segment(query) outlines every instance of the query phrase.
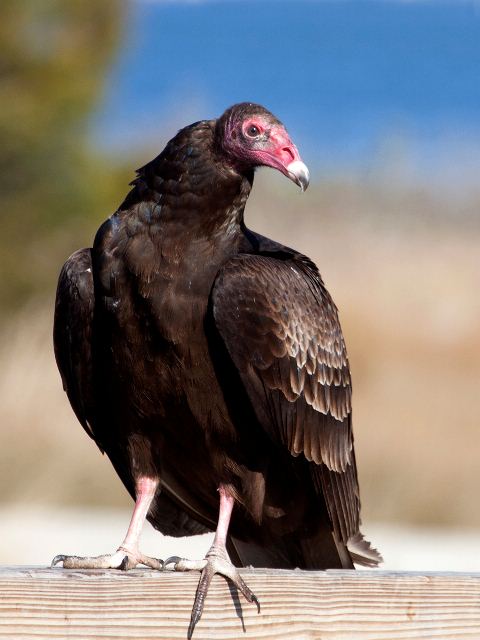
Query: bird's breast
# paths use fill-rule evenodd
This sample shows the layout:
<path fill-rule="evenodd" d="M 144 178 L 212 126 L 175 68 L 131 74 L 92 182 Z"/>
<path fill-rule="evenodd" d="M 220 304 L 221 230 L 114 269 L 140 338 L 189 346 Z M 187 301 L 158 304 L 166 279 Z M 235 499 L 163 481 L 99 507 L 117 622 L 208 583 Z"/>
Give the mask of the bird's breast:
<path fill-rule="evenodd" d="M 121 377 L 126 381 L 125 387 L 135 403 L 150 407 L 149 411 L 165 413 L 167 407 L 186 403 L 198 422 L 207 420 L 222 429 L 228 420 L 228 413 L 210 356 L 208 340 L 205 331 L 205 322 L 211 289 L 219 269 L 235 250 L 234 246 L 189 234 L 184 228 L 183 233 L 171 231 L 156 238 L 149 233 L 136 233 L 133 237 L 117 239 L 115 245 L 104 250 L 100 278 L 104 302 L 102 306 L 110 331 L 105 333 L 106 347 L 112 354 L 121 354 L 113 364 L 114 375 Z"/>

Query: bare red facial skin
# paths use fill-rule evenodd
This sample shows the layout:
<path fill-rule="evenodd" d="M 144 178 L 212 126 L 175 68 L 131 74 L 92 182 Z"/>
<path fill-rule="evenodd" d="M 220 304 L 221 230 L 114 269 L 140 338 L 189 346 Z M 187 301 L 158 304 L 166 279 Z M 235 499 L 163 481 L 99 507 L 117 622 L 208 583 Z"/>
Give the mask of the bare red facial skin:
<path fill-rule="evenodd" d="M 263 136 L 268 125 L 267 126 L 265 122 L 261 122 L 259 118 L 250 118 L 243 123 L 242 130 L 243 135 L 247 139 L 255 140 L 259 140 L 261 136 Z M 251 131 L 252 127 L 256 129 L 258 133 Z"/>
<path fill-rule="evenodd" d="M 268 166 L 278 170 L 301 186 L 302 190 L 308 186 L 308 171 L 301 159 L 298 150 L 291 140 L 283 125 L 277 120 L 261 114 L 249 116 L 242 121 L 231 119 L 227 120 L 224 131 L 223 147 L 230 157 L 234 165 L 241 171 L 247 168 L 261 166 Z"/>
<path fill-rule="evenodd" d="M 292 142 L 284 127 L 277 125 L 273 125 L 269 132 L 269 138 L 266 144 L 261 148 L 255 150 L 255 154 L 259 161 L 259 164 L 270 166 L 279 170 L 283 173 L 288 173 L 287 167 L 294 161 L 301 161 L 299 153 L 296 147 Z"/>
<path fill-rule="evenodd" d="M 287 165 L 296 160 L 301 160 L 297 149 L 290 139 L 284 127 L 279 124 L 273 124 L 266 118 L 258 116 L 247 119 L 242 123 L 240 131 L 233 127 L 226 129 L 226 145 L 228 149 L 241 164 L 245 163 L 253 166 L 266 165 L 287 173 Z M 258 135 L 254 135 L 251 130 L 252 126 L 258 130 Z"/>

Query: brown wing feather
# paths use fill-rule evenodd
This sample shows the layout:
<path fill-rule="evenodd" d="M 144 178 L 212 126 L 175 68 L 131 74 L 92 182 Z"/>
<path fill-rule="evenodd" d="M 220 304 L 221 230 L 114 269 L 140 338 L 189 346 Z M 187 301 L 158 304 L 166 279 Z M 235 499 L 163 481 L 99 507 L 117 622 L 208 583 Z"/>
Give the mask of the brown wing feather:
<path fill-rule="evenodd" d="M 323 463 L 331 470 L 344 471 L 351 461 L 352 441 L 349 417 L 351 410 L 351 385 L 348 361 L 336 309 L 318 274 L 308 264 L 295 260 L 282 261 L 259 255 L 242 255 L 229 261 L 219 274 L 213 291 L 215 320 L 230 353 L 240 370 L 252 369 L 270 392 L 277 390 L 279 394 L 269 394 L 279 402 L 295 403 L 296 417 L 292 426 L 290 414 L 281 407 L 281 422 L 272 424 L 273 435 L 289 448 L 293 455 L 301 454 L 318 464 Z"/>
<path fill-rule="evenodd" d="M 55 356 L 64 387 L 76 416 L 90 437 L 96 440 L 91 419 L 94 407 L 92 373 L 92 329 L 94 306 L 94 291 L 91 253 L 91 249 L 80 249 L 70 256 L 62 268 L 58 282 L 55 307 L 54 328 L 53 332 Z"/>
<path fill-rule="evenodd" d="M 219 273 L 212 294 L 215 322 L 230 355 L 239 371 L 262 425 L 274 440 L 283 444 L 295 456 L 302 454 L 312 463 L 312 477 L 318 491 L 324 495 L 335 536 L 346 544 L 358 534 L 360 503 L 351 424 L 351 381 L 348 360 L 336 309 L 315 267 L 308 259 L 297 256 L 283 260 L 268 256 L 242 254 L 230 260 Z"/>

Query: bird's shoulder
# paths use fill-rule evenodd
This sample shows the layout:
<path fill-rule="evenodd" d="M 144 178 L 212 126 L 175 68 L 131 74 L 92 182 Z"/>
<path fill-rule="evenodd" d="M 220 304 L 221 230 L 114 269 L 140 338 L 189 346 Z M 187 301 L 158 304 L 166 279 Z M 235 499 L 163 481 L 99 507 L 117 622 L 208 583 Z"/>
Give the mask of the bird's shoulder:
<path fill-rule="evenodd" d="M 317 266 L 309 257 L 290 247 L 249 230 L 245 230 L 244 237 L 237 254 L 231 257 L 220 269 L 215 282 L 214 293 L 217 297 L 228 292 L 232 296 L 236 297 L 243 291 L 242 298 L 248 293 L 256 293 L 257 312 L 267 311 L 271 315 L 276 312 L 279 318 L 286 320 L 298 316 L 301 310 L 304 322 L 309 319 L 315 324 L 322 323 L 331 318 L 332 322 L 338 323 L 338 311 L 325 285 Z"/>

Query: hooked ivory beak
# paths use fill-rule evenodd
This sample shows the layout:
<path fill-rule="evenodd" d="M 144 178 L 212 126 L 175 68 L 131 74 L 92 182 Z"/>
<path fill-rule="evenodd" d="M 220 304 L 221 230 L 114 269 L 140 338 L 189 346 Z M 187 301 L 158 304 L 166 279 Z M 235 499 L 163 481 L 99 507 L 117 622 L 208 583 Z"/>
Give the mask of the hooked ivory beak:
<path fill-rule="evenodd" d="M 301 188 L 302 192 L 306 190 L 309 184 L 310 178 L 309 171 L 306 165 L 302 161 L 298 160 L 295 160 L 286 166 L 288 176 Z"/>

